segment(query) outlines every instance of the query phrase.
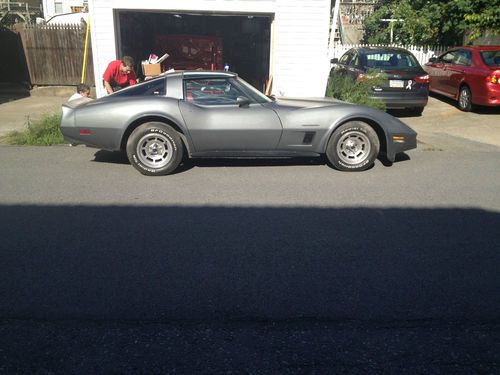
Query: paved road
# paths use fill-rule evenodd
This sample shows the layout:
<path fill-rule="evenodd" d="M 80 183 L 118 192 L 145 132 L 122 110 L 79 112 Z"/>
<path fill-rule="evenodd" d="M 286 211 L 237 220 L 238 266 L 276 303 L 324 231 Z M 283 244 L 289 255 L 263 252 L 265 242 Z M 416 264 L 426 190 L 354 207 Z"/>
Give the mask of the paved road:
<path fill-rule="evenodd" d="M 491 373 L 500 368 L 499 345 L 500 278 L 498 245 L 500 229 L 500 152 L 463 152 L 413 151 L 389 168 L 380 163 L 365 173 L 340 173 L 316 161 L 224 161 L 191 163 L 180 174 L 150 179 L 139 174 L 119 155 L 82 147 L 22 147 L 0 146 L 0 256 L 0 353 L 6 372 L 31 372 L 33 364 L 49 372 L 119 372 L 180 373 L 234 371 L 296 373 L 337 369 L 339 373 L 398 372 L 409 368 L 418 373 Z M 23 361 L 23 349 L 32 366 Z"/>

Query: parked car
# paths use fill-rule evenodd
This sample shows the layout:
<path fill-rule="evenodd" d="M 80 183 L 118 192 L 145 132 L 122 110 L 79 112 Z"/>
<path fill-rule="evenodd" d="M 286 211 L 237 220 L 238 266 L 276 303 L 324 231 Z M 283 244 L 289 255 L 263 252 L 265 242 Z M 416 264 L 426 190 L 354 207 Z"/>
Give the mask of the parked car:
<path fill-rule="evenodd" d="M 430 91 L 435 92 L 457 100 L 459 109 L 463 111 L 470 111 L 474 105 L 491 106 L 500 106 L 500 46 L 468 46 L 454 48 L 437 57 L 432 57 L 424 67 L 430 78 Z"/>
<path fill-rule="evenodd" d="M 370 69 L 375 69 L 384 72 L 387 79 L 379 86 L 373 88 L 369 96 L 383 101 L 388 109 L 408 109 L 419 116 L 428 102 L 428 91 L 429 77 L 412 53 L 402 48 L 388 47 L 361 47 L 350 49 L 338 59 L 332 59 L 332 68 L 331 75 L 337 74 L 350 76 L 356 80 L 362 80 Z"/>
<path fill-rule="evenodd" d="M 383 152 L 388 160 L 393 162 L 397 154 L 416 147 L 416 133 L 398 119 L 384 112 L 331 99 L 315 100 L 270 99 L 233 73 L 202 71 L 172 73 L 135 85 L 94 101 L 73 101 L 64 105 L 60 129 L 67 141 L 109 150 L 120 150 L 125 151 L 131 164 L 144 175 L 163 175 L 172 173 L 186 156 L 191 158 L 218 157 L 243 157 L 247 158 L 272 157 L 314 157 L 324 155 L 335 168 L 345 171 L 362 171 L 372 166 L 379 153 Z"/>

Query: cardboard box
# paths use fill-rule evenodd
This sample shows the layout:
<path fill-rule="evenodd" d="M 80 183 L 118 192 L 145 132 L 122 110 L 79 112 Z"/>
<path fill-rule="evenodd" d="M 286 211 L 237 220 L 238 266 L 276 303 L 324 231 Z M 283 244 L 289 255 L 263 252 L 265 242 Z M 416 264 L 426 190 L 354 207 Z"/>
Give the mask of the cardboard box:
<path fill-rule="evenodd" d="M 161 74 L 161 65 L 160 63 L 152 64 L 146 63 L 142 63 L 142 67 L 143 73 L 145 76 L 157 76 Z"/>
<path fill-rule="evenodd" d="M 165 59 L 169 57 L 169 56 L 166 52 L 161 58 L 157 59 L 154 63 L 150 63 L 149 61 L 144 61 L 142 62 L 142 66 L 143 74 L 146 76 L 157 76 L 161 74 L 161 62 L 165 60 Z"/>

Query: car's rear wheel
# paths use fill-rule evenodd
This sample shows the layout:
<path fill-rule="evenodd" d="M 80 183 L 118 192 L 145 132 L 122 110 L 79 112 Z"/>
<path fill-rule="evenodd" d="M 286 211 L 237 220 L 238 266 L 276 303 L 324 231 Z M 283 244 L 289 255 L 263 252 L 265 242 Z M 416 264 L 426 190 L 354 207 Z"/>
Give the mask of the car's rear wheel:
<path fill-rule="evenodd" d="M 352 121 L 339 126 L 332 135 L 327 146 L 326 155 L 331 164 L 337 169 L 344 171 L 362 171 L 367 169 L 373 165 L 380 149 L 380 143 L 377 135 L 373 128 L 365 123 L 357 121 Z"/>
<path fill-rule="evenodd" d="M 458 100 L 458 108 L 463 111 L 467 112 L 472 110 L 472 96 L 471 91 L 468 86 L 462 86 L 459 93 Z"/>
<path fill-rule="evenodd" d="M 133 131 L 128 139 L 126 149 L 128 158 L 131 164 L 142 174 L 151 176 L 156 175 L 166 175 L 171 173 L 177 168 L 183 157 L 183 144 L 177 132 L 171 127 L 163 123 L 157 122 L 149 122 L 140 126 Z"/>

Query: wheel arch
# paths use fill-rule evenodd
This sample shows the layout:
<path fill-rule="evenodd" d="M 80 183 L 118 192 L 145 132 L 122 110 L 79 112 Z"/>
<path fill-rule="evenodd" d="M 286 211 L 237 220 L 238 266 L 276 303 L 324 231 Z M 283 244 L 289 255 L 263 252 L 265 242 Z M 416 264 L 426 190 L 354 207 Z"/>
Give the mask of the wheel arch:
<path fill-rule="evenodd" d="M 126 149 L 127 141 L 131 134 L 136 128 L 145 123 L 152 122 L 160 122 L 170 126 L 177 131 L 179 135 L 188 154 L 192 154 L 191 153 L 190 145 L 185 134 L 185 130 L 180 127 L 176 122 L 166 117 L 157 115 L 146 115 L 138 118 L 132 121 L 127 127 L 125 131 L 122 136 L 120 144 L 120 150 L 123 151 Z"/>
<path fill-rule="evenodd" d="M 454 99 L 457 100 L 459 99 L 460 93 L 463 87 L 466 86 L 470 91 L 472 95 L 472 91 L 471 86 L 465 79 L 462 79 L 458 84 L 457 89 L 455 93 Z"/>
<path fill-rule="evenodd" d="M 387 135 L 381 125 L 376 121 L 370 118 L 357 116 L 357 117 L 348 118 L 344 119 L 336 124 L 331 129 L 328 135 L 324 144 L 323 151 L 325 154 L 328 143 L 338 127 L 346 123 L 350 122 L 357 121 L 365 123 L 371 127 L 376 133 L 379 140 L 380 146 L 379 153 L 387 153 Z"/>

